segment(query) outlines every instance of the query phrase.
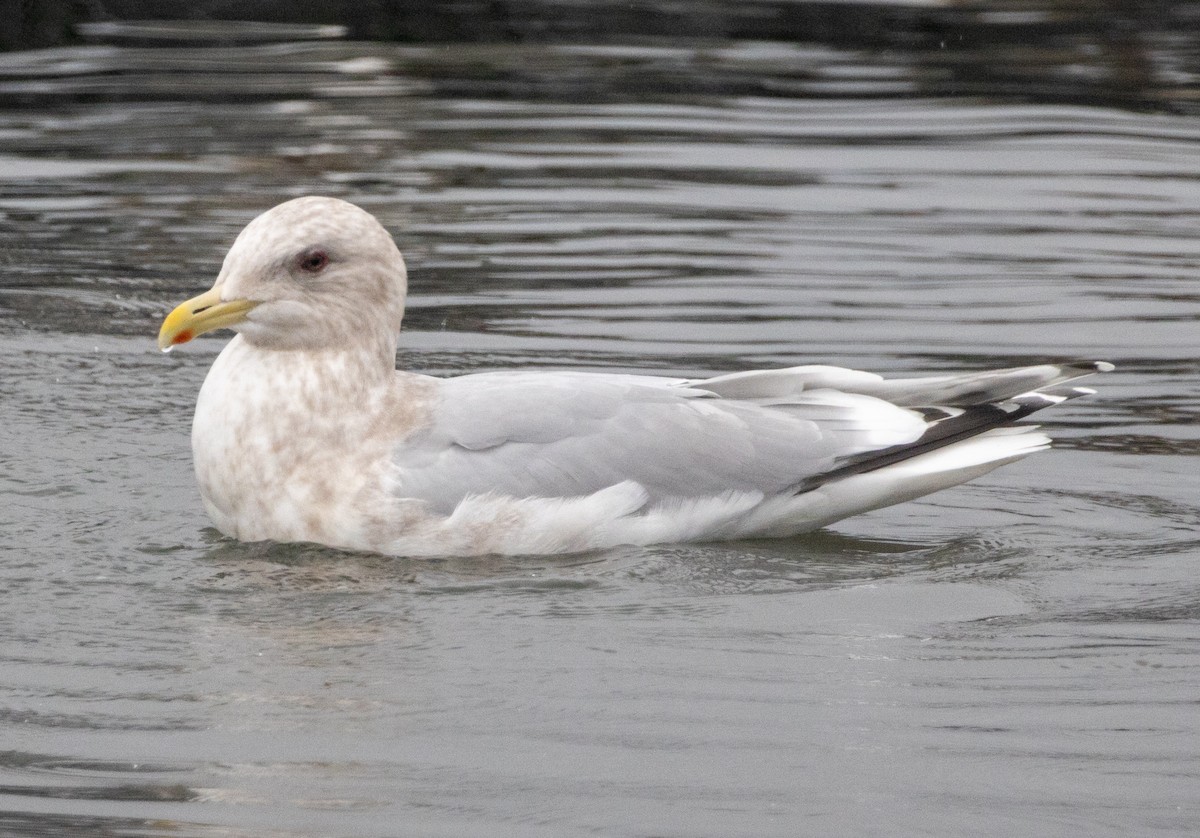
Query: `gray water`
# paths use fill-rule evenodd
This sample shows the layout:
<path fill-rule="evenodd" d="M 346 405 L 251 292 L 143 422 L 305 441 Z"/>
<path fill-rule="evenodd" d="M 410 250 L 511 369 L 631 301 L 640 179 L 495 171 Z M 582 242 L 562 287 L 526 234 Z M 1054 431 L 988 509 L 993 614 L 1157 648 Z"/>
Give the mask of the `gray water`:
<path fill-rule="evenodd" d="M 746 42 L 416 46 L 346 42 L 143 45 L 105 42 L 0 57 L 0 835 L 404 836 L 1188 835 L 1200 817 L 1200 508 L 1198 504 L 1200 117 L 1194 110 L 1196 47 L 1182 37 L 1149 53 L 1172 84 L 1093 98 L 948 85 L 920 56 L 839 46 Z M 531 366 L 701 374 L 796 363 L 832 363 L 896 374 L 1004 366 L 1065 357 L 1107 358 L 1120 367 L 1095 381 L 1100 394 L 1044 414 L 1057 447 L 973 483 L 792 540 L 623 549 L 575 557 L 420 561 L 227 541 L 208 526 L 192 479 L 188 433 L 195 395 L 225 336 L 205 337 L 166 357 L 153 346 L 159 319 L 177 302 L 209 286 L 235 233 L 260 210 L 305 192 L 339 195 L 370 209 L 393 231 L 409 262 L 412 297 L 398 363 L 435 374 Z M 1022 67 L 1062 73 L 1063 55 L 1029 48 Z M 966 56 L 985 70 L 1012 56 Z"/>

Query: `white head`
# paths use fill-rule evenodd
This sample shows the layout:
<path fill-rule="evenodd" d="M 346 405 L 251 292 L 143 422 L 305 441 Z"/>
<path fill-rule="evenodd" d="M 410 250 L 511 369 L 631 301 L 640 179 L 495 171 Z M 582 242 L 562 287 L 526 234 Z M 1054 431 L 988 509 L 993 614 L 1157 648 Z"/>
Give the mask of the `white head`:
<path fill-rule="evenodd" d="M 164 322 L 158 340 L 165 350 L 209 330 L 232 327 L 258 348 L 278 350 L 313 350 L 349 348 L 364 344 L 389 349 L 392 356 L 403 316 L 406 291 L 406 267 L 392 238 L 373 216 L 353 204 L 334 198 L 310 196 L 287 201 L 258 216 L 244 228 L 229 251 L 212 290 L 177 307 Z"/>

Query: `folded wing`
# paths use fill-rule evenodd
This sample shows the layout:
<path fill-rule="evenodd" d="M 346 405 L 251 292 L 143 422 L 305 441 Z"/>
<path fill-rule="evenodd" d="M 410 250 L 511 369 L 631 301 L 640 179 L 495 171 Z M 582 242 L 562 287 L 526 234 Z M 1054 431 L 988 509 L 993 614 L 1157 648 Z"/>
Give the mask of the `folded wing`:
<path fill-rule="evenodd" d="M 890 467 L 972 439 L 972 459 L 987 462 L 988 444 L 975 438 L 1008 425 L 1035 410 L 1088 391 L 1060 386 L 1068 380 L 1106 368 L 1103 364 L 1048 365 L 959 376 L 887 380 L 872 374 L 830 367 L 808 367 L 740 373 L 702 380 L 562 372 L 485 373 L 443 380 L 430 425 L 398 449 L 395 459 L 398 494 L 424 499 L 434 510 L 449 513 L 466 497 L 488 494 L 525 498 L 582 497 L 620 483 L 633 482 L 644 488 L 649 506 L 733 493 L 752 493 L 767 498 L 800 494 L 836 481 Z M 1012 459 L 1040 446 L 995 442 L 996 460 Z"/>

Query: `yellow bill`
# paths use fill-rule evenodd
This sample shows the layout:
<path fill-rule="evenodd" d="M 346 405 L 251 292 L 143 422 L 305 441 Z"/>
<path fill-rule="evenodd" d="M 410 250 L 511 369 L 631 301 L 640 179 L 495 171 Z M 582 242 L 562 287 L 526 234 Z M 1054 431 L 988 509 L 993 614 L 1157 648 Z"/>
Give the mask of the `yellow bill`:
<path fill-rule="evenodd" d="M 164 320 L 158 336 L 158 345 L 161 350 L 168 351 L 175 346 L 189 341 L 201 334 L 218 329 L 232 326 L 244 321 L 249 311 L 259 304 L 255 301 L 245 300 L 221 301 L 219 288 L 214 288 L 177 306 Z"/>

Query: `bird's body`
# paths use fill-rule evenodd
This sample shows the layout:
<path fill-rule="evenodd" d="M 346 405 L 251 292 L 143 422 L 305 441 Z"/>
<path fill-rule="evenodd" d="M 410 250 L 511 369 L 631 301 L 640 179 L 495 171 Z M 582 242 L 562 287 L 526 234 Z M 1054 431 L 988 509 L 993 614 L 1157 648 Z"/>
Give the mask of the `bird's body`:
<path fill-rule="evenodd" d="M 279 206 L 253 221 L 235 243 L 213 290 L 179 307 L 165 322 L 159 341 L 165 348 L 215 327 L 232 326 L 240 331 L 214 363 L 200 392 L 193 429 L 195 467 L 206 509 L 221 532 L 243 540 L 305 541 L 398 555 L 459 555 L 568 552 L 628 544 L 791 535 L 962 482 L 1048 445 L 1045 435 L 1011 423 L 1037 409 L 1089 391 L 1062 386 L 1065 381 L 1109 367 L 1103 364 L 1050 365 L 925 379 L 887 380 L 869 373 L 819 366 L 731 374 L 704 380 L 572 372 L 511 372 L 436 378 L 395 370 L 395 347 L 404 305 L 405 268 L 391 238 L 365 211 L 331 198 L 303 198 Z"/>

